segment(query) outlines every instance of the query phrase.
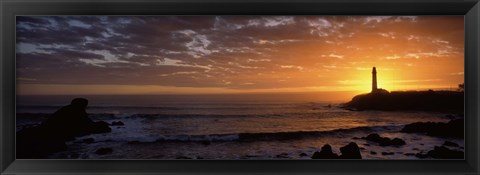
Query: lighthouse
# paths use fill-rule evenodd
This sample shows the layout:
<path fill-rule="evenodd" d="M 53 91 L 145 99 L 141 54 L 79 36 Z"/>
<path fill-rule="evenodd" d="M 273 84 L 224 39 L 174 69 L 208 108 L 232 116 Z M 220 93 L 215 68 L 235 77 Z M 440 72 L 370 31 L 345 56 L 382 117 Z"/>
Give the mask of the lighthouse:
<path fill-rule="evenodd" d="M 376 67 L 373 67 L 372 74 L 372 91 L 370 92 L 374 93 L 377 92 L 378 88 L 377 90 L 377 79 L 376 72 L 377 74 L 376 69 Z"/>

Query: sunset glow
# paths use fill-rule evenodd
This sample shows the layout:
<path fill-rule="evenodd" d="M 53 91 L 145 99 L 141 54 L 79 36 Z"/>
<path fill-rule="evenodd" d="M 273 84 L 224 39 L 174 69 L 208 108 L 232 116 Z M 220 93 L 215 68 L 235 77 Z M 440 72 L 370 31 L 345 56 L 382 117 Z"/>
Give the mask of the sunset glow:
<path fill-rule="evenodd" d="M 154 16 L 146 17 L 94 16 L 78 17 L 17 17 L 17 95 L 108 94 L 201 94 L 236 93 L 328 92 L 345 91 L 363 93 L 371 91 L 371 72 L 373 66 L 377 67 L 378 87 L 391 91 L 400 90 L 438 89 L 455 88 L 464 81 L 464 16 Z"/>

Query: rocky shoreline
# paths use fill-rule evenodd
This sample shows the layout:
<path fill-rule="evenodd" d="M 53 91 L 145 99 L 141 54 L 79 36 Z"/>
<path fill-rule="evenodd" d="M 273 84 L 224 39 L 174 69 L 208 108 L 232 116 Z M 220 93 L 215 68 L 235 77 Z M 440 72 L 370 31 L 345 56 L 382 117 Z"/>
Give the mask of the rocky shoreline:
<path fill-rule="evenodd" d="M 342 105 L 343 108 L 351 110 L 374 110 L 397 111 L 401 110 L 422 111 L 444 112 L 457 113 L 464 113 L 464 91 L 436 91 L 430 90 L 428 91 L 398 91 L 379 93 L 371 93 L 358 95 L 352 98 L 352 100 Z"/>
<path fill-rule="evenodd" d="M 464 124 L 464 119 L 453 119 L 446 123 L 420 122 L 405 125 L 400 132 L 409 133 L 418 133 L 436 137 L 448 138 L 450 137 L 463 138 Z M 463 147 L 459 147 L 457 143 L 446 141 L 441 145 L 435 147 L 426 153 L 421 152 L 415 153 L 404 153 L 405 155 L 414 156 L 420 159 L 430 158 L 437 159 L 464 159 L 464 151 L 462 151 Z M 360 149 L 355 142 L 352 142 L 344 147 L 340 148 L 342 155 L 338 156 L 332 152 L 332 147 L 328 144 L 326 144 L 322 147 L 320 152 L 316 152 L 312 155 L 311 159 L 361 159 Z M 398 148 L 407 144 L 405 141 L 399 138 L 393 138 L 383 137 L 376 133 L 372 133 L 365 137 L 359 138 L 351 138 L 354 139 L 363 139 L 373 143 L 375 143 L 382 147 L 390 146 Z M 396 152 L 382 152 L 381 155 L 392 155 Z M 376 155 L 378 153 L 374 151 L 371 151 L 370 154 Z"/>

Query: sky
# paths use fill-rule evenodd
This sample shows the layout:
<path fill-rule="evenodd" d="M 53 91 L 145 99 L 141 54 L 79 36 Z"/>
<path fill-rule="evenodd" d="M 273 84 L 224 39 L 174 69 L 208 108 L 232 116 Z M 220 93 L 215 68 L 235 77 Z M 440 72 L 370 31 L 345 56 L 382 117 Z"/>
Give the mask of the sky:
<path fill-rule="evenodd" d="M 374 65 L 377 69 L 378 87 L 389 91 L 452 88 L 464 82 L 464 16 L 17 16 L 16 25 L 17 95 L 61 95 L 84 94 L 98 95 L 125 94 L 193 94 L 242 93 L 343 92 L 365 93 L 371 91 L 371 72 Z"/>

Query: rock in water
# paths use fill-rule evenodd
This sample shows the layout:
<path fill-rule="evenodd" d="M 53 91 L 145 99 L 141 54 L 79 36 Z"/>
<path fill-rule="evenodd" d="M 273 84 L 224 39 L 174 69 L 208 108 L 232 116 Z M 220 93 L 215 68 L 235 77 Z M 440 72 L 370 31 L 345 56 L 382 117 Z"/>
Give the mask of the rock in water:
<path fill-rule="evenodd" d="M 464 153 L 463 151 L 451 150 L 443 146 L 436 146 L 433 148 L 435 149 L 428 152 L 427 155 L 433 158 L 440 159 L 463 159 L 464 157 Z"/>
<path fill-rule="evenodd" d="M 35 127 L 31 128 L 26 128 L 17 132 L 16 135 L 16 159 L 39 159 L 44 158 L 50 154 L 60 151 L 66 150 L 67 147 L 64 140 L 57 138 L 54 136 L 42 131 L 40 127 Z"/>
<path fill-rule="evenodd" d="M 329 144 L 325 144 L 321 149 L 321 151 L 319 152 L 315 152 L 312 157 L 312 159 L 337 159 L 339 156 L 336 154 L 332 152 L 332 148 Z"/>
<path fill-rule="evenodd" d="M 399 146 L 404 145 L 407 143 L 403 140 L 398 138 L 394 138 L 394 139 L 390 141 L 389 145 L 395 146 Z"/>
<path fill-rule="evenodd" d="M 94 138 L 87 138 L 82 140 L 83 142 L 88 144 L 93 143 L 95 142 Z"/>
<path fill-rule="evenodd" d="M 111 125 L 114 126 L 124 126 L 124 123 L 121 121 L 114 121 L 114 123 L 113 121 Z"/>
<path fill-rule="evenodd" d="M 464 138 L 464 119 L 455 119 L 457 120 L 452 120 L 447 123 L 422 122 L 418 122 L 409 124 L 403 127 L 401 131 L 401 132 L 410 133 L 426 133 L 427 135 L 441 137 L 453 137 Z"/>
<path fill-rule="evenodd" d="M 360 152 L 360 150 L 357 144 L 353 142 L 352 142 L 347 145 L 343 147 L 340 148 L 340 150 L 342 154 L 342 155 L 338 157 L 341 159 L 362 159 Z"/>
<path fill-rule="evenodd" d="M 61 108 L 57 111 L 49 118 L 43 122 L 40 126 L 44 131 L 54 135 L 59 138 L 66 140 L 71 140 L 75 137 L 82 136 L 94 133 L 101 133 L 110 132 L 112 128 L 108 127 L 108 123 L 101 121 L 97 122 L 93 122 L 88 116 L 85 110 L 88 104 L 88 100 L 81 98 L 77 98 L 72 100 L 71 104 Z"/>
<path fill-rule="evenodd" d="M 382 137 L 379 135 L 375 133 L 371 134 L 370 134 L 366 137 L 365 138 L 366 140 L 374 142 L 379 143 L 380 146 L 399 146 L 404 145 L 407 143 L 403 140 L 398 138 L 394 138 L 392 141 L 390 138 L 386 137 Z"/>
<path fill-rule="evenodd" d="M 99 149 L 95 151 L 95 154 L 99 155 L 103 155 L 110 154 L 114 151 L 113 150 L 112 148 L 99 148 Z"/>
<path fill-rule="evenodd" d="M 380 146 L 385 146 L 389 145 L 390 141 L 391 141 L 390 139 L 386 137 L 382 137 L 375 133 L 371 134 L 369 134 L 365 139 L 369 141 L 376 142 L 380 144 Z"/>
<path fill-rule="evenodd" d="M 459 145 L 453 142 L 447 141 L 446 140 L 443 144 L 443 146 L 458 147 L 459 147 Z"/>
<path fill-rule="evenodd" d="M 77 98 L 72 100 L 71 104 L 61 108 L 36 127 L 24 129 L 18 132 L 16 141 L 17 145 L 17 159 L 40 158 L 44 158 L 50 154 L 56 152 L 66 149 L 65 141 L 73 140 L 76 137 L 97 133 L 111 132 L 111 129 L 106 122 L 101 121 L 97 122 L 93 122 L 88 116 L 85 110 L 88 104 L 88 99 Z"/>
<path fill-rule="evenodd" d="M 394 155 L 396 153 L 392 152 L 383 152 L 380 154 L 385 155 Z"/>

